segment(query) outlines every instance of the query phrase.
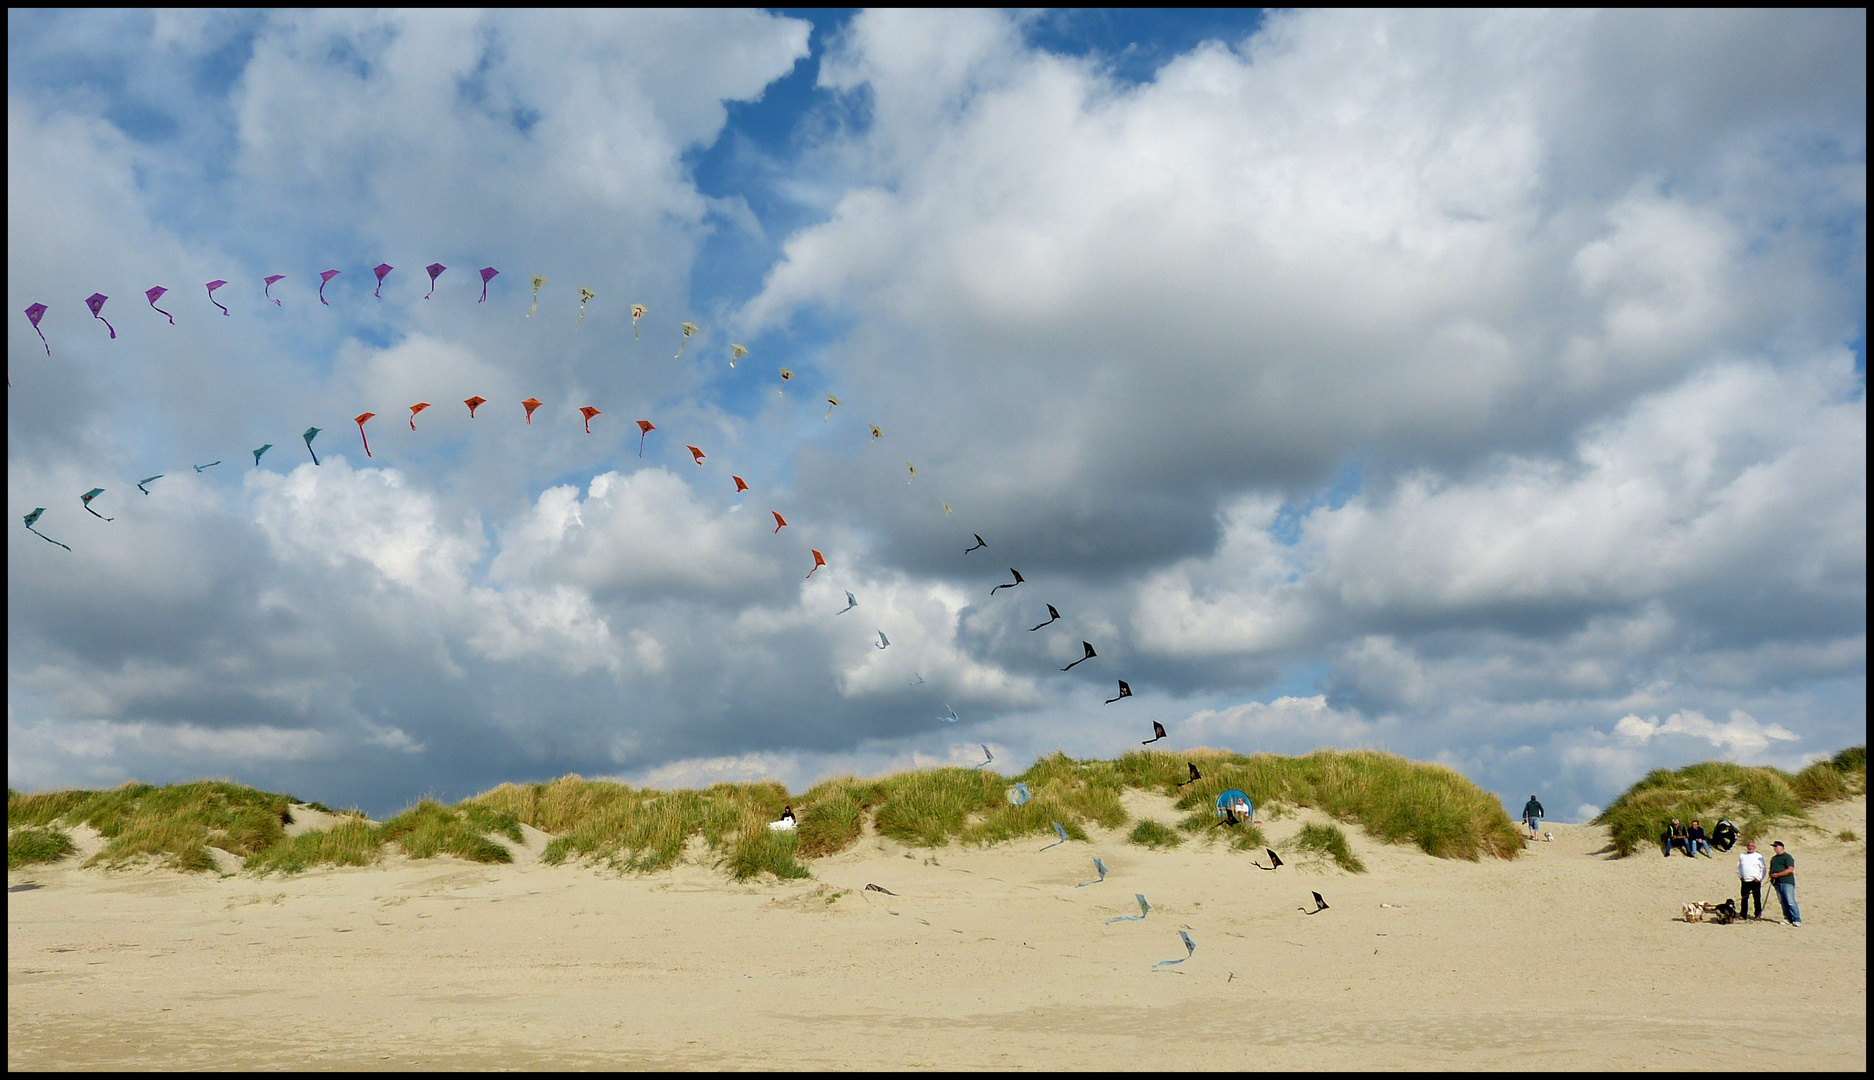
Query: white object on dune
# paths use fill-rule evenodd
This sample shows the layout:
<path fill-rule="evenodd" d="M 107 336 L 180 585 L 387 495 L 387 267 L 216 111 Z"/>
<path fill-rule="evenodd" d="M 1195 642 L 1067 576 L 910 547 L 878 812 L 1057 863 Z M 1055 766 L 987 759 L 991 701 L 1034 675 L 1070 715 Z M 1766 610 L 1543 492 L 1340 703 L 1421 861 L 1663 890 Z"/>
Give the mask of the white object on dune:
<path fill-rule="evenodd" d="M 796 823 L 793 819 L 786 818 L 768 823 L 768 827 L 772 830 L 781 831 L 791 831 L 797 828 Z"/>

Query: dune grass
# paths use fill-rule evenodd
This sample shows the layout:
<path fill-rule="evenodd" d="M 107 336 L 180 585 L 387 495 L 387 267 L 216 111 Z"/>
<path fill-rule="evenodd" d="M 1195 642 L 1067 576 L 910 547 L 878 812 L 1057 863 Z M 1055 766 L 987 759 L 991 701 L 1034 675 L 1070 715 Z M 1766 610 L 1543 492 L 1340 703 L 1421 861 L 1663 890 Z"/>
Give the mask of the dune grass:
<path fill-rule="evenodd" d="M 1698 819 L 1708 834 L 1718 818 L 1729 818 L 1739 829 L 1741 841 L 1762 838 L 1774 825 L 1805 820 L 1809 807 L 1866 794 L 1866 747 L 1853 747 L 1792 774 L 1767 766 L 1748 766 L 1725 762 L 1702 762 L 1674 770 L 1658 769 L 1649 773 L 1610 804 L 1592 823 L 1608 827 L 1614 854 L 1623 857 L 1641 851 L 1657 849 L 1673 818 L 1687 824 Z"/>
<path fill-rule="evenodd" d="M 217 867 L 207 848 L 213 846 L 243 859 L 276 844 L 286 837 L 280 823 L 293 800 L 288 796 L 264 792 L 229 782 L 211 780 L 164 786 L 131 783 L 106 791 L 67 791 L 25 795 L 9 791 L 8 824 L 44 825 L 57 821 L 72 825 L 90 825 L 108 841 L 86 865 L 122 866 L 145 857 L 167 867 L 190 871 L 213 871 Z"/>
<path fill-rule="evenodd" d="M 321 830 L 311 830 L 294 837 L 290 837 L 250 857 L 243 869 L 259 874 L 278 872 L 289 874 L 300 873 L 320 865 L 341 866 L 362 866 L 375 864 L 382 859 L 383 839 L 379 827 L 358 816 Z"/>
<path fill-rule="evenodd" d="M 1155 849 L 1168 849 L 1175 848 L 1183 842 L 1183 838 L 1174 830 L 1158 822 L 1150 820 L 1140 820 L 1128 836 L 1129 843 Z"/>
<path fill-rule="evenodd" d="M 30 826 L 9 832 L 7 842 L 8 869 L 14 869 L 30 865 L 58 861 L 74 853 L 77 849 L 69 833 L 57 828 Z"/>
<path fill-rule="evenodd" d="M 1287 845 L 1293 850 L 1316 854 L 1330 859 L 1344 870 L 1353 873 L 1364 873 L 1366 868 L 1362 861 L 1352 852 L 1347 836 L 1338 825 L 1307 823 Z"/>

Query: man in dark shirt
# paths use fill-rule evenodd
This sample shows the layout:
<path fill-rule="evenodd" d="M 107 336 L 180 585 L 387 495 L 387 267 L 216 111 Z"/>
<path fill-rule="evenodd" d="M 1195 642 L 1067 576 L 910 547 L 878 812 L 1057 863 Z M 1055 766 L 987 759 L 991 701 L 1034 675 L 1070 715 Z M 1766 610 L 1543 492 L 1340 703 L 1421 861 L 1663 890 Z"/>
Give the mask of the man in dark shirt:
<path fill-rule="evenodd" d="M 1525 807 L 1523 813 L 1523 819 L 1527 826 L 1532 840 L 1537 837 L 1541 819 L 1545 816 L 1544 808 L 1532 793 Z"/>
<path fill-rule="evenodd" d="M 1800 910 L 1797 905 L 1795 891 L 1794 858 L 1786 852 L 1784 844 L 1779 841 L 1772 844 L 1774 854 L 1769 864 L 1769 877 L 1776 891 L 1786 923 L 1794 928 L 1802 926 Z"/>
<path fill-rule="evenodd" d="M 1711 859 L 1710 846 L 1706 839 L 1706 835 L 1699 821 L 1695 819 L 1692 823 L 1688 832 L 1688 856 L 1696 854 L 1702 848 L 1704 856 Z"/>

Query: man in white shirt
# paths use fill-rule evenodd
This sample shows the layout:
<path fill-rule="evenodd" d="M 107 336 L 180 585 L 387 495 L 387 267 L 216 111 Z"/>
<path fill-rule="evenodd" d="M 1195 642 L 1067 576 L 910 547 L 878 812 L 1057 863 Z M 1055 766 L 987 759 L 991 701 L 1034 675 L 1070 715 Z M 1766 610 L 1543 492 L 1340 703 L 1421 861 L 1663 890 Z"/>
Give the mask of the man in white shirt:
<path fill-rule="evenodd" d="M 1747 841 L 1745 845 L 1746 850 L 1740 855 L 1738 869 L 1741 885 L 1739 917 L 1749 917 L 1750 900 L 1754 897 L 1756 901 L 1756 918 L 1761 919 L 1763 902 L 1762 895 L 1762 884 L 1767 873 L 1767 864 L 1763 855 L 1758 853 L 1755 841 Z"/>

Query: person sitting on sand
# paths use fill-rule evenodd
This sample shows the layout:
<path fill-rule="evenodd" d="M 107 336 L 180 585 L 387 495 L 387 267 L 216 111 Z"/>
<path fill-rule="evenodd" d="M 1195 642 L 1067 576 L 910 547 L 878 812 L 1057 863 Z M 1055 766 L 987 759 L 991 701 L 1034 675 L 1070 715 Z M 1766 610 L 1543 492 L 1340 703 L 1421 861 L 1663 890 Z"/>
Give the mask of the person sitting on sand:
<path fill-rule="evenodd" d="M 770 830 L 784 831 L 797 829 L 797 822 L 790 806 L 785 806 L 781 817 L 777 820 L 769 823 Z"/>
<path fill-rule="evenodd" d="M 1688 836 L 1686 828 L 1675 818 L 1670 823 L 1665 838 L 1665 847 L 1662 854 L 1669 857 L 1673 850 L 1685 850 L 1689 856 L 1688 843 Z"/>
<path fill-rule="evenodd" d="M 1523 819 L 1529 830 L 1530 840 L 1538 838 L 1539 824 L 1545 813 L 1544 809 L 1533 793 L 1524 807 Z"/>
<path fill-rule="evenodd" d="M 1705 857 L 1712 858 L 1710 846 L 1706 839 L 1706 835 L 1699 821 L 1695 818 L 1688 831 L 1688 845 L 1687 852 L 1688 856 L 1694 855 L 1702 848 Z"/>
<path fill-rule="evenodd" d="M 1738 871 L 1741 883 L 1739 913 L 1740 918 L 1752 917 L 1761 920 L 1763 901 L 1761 887 L 1767 872 L 1765 857 L 1757 851 L 1756 841 L 1746 841 L 1744 853 L 1740 853 Z M 1755 916 L 1750 916 L 1750 903 L 1753 896 L 1757 902 Z"/>

